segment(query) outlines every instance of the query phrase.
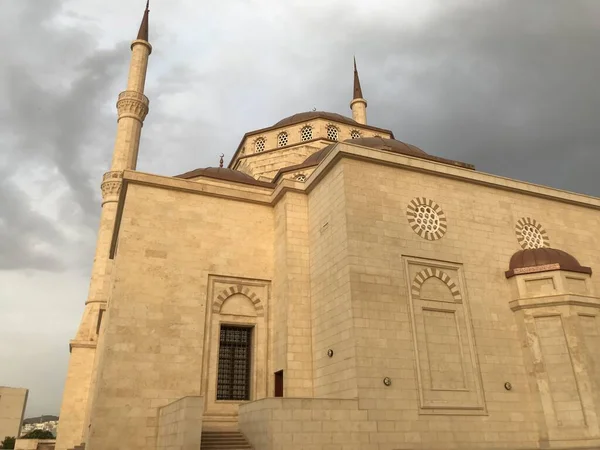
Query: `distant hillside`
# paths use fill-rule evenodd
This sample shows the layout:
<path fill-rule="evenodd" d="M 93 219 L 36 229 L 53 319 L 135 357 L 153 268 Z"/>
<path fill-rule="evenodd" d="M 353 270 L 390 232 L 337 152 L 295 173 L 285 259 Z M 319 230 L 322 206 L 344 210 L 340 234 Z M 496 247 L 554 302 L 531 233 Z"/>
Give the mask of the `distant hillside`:
<path fill-rule="evenodd" d="M 49 415 L 42 415 L 42 416 L 24 419 L 22 424 L 33 424 L 46 422 L 51 421 L 55 421 L 59 420 L 59 416 Z"/>

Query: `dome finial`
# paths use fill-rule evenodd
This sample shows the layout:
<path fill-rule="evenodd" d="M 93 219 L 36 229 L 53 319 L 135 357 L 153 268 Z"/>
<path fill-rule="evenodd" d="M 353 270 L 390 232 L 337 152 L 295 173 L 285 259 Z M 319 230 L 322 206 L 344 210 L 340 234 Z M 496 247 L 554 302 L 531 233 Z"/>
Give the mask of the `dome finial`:
<path fill-rule="evenodd" d="M 222 168 L 223 168 L 224 162 L 224 154 L 221 154 L 220 157 L 219 167 Z"/>
<path fill-rule="evenodd" d="M 140 26 L 140 27 L 137 38 L 139 40 L 143 40 L 147 42 L 149 42 L 149 0 L 147 0 L 146 8 L 144 14 L 142 22 Z"/>

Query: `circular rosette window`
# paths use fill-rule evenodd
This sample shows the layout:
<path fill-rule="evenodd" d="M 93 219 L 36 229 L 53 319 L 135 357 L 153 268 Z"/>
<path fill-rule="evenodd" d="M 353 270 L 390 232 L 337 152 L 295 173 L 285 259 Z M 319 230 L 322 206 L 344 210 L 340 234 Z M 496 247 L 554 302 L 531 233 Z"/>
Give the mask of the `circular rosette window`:
<path fill-rule="evenodd" d="M 440 206 L 433 201 L 423 197 L 413 199 L 409 204 L 407 208 L 407 215 L 409 223 L 414 232 L 423 238 L 429 240 L 437 240 L 444 236 L 447 229 L 447 222 L 446 217 Z"/>
<path fill-rule="evenodd" d="M 520 246 L 524 249 L 532 249 L 549 247 L 549 239 L 546 232 L 541 225 L 534 219 L 528 217 L 519 219 L 515 227 L 516 236 Z"/>

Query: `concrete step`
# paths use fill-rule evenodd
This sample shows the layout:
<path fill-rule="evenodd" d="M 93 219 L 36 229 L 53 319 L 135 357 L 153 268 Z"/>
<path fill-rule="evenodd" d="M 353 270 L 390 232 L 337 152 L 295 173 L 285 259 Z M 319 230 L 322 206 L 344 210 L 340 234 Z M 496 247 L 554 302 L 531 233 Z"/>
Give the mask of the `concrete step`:
<path fill-rule="evenodd" d="M 252 448 L 242 433 L 238 431 L 204 431 L 202 434 L 201 450 L 252 450 Z"/>

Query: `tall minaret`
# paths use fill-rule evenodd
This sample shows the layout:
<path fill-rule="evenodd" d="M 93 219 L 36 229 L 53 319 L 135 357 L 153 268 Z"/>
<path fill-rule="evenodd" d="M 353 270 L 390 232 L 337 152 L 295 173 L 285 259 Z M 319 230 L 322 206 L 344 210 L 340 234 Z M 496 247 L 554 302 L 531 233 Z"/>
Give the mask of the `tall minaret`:
<path fill-rule="evenodd" d="M 367 125 L 367 117 L 366 113 L 367 103 L 363 96 L 356 64 L 356 61 L 354 57 L 354 88 L 353 99 L 350 104 L 353 118 L 356 122 Z"/>
<path fill-rule="evenodd" d="M 93 264 L 89 290 L 82 319 L 75 337 L 70 343 L 70 358 L 60 414 L 60 422 L 55 450 L 66 450 L 82 443 L 86 434 L 90 406 L 88 400 L 93 389 L 94 381 L 96 347 L 102 314 L 106 307 L 109 292 L 112 263 L 109 256 L 115 221 L 117 205 L 121 189 L 124 170 L 135 170 L 137 161 L 142 125 L 148 112 L 149 100 L 144 94 L 144 90 L 149 56 L 152 50 L 148 39 L 149 23 L 149 0 L 148 0 L 137 38 L 131 45 L 132 52 L 127 89 L 119 94 L 117 104 L 118 117 L 116 138 L 110 171 L 104 174 L 101 185 L 102 205 L 96 251 Z"/>

